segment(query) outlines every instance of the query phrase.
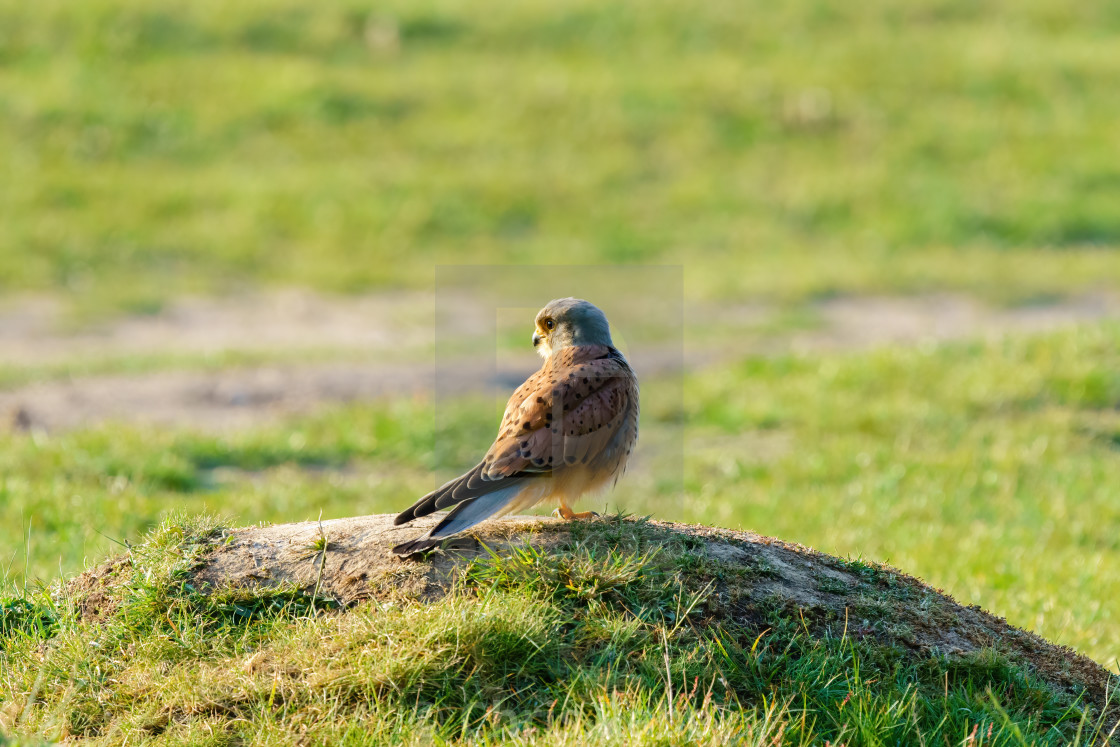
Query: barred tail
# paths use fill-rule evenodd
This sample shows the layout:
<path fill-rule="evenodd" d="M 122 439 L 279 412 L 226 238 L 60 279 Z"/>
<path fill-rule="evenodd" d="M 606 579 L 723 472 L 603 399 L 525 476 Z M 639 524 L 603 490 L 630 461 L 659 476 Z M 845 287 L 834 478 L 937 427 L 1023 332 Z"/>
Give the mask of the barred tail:
<path fill-rule="evenodd" d="M 520 483 L 500 487 L 492 492 L 467 499 L 457 504 L 453 510 L 435 527 L 425 535 L 417 539 L 397 545 L 393 548 L 392 553 L 402 556 L 412 555 L 439 546 L 446 538 L 464 531 L 494 516 L 503 514 L 516 502 L 525 486 Z"/>

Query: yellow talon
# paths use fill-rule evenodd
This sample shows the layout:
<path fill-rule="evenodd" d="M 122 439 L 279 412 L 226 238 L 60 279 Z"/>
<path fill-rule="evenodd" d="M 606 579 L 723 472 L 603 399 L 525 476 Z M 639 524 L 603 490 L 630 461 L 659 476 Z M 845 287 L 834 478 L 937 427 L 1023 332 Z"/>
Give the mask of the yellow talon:
<path fill-rule="evenodd" d="M 562 505 L 553 511 L 552 515 L 566 520 L 579 519 L 587 519 L 597 517 L 597 513 L 593 511 L 579 512 L 580 513 L 573 512 L 567 505 Z"/>

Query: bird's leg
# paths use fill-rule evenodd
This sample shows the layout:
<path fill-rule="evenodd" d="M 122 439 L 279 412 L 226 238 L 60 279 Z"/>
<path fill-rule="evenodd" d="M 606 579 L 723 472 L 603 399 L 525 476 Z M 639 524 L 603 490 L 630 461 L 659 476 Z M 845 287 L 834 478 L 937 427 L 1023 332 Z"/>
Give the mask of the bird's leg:
<path fill-rule="evenodd" d="M 579 512 L 574 512 L 562 501 L 558 508 L 553 511 L 553 516 L 558 516 L 566 520 L 579 519 L 585 519 L 597 517 L 597 513 L 593 511 Z"/>

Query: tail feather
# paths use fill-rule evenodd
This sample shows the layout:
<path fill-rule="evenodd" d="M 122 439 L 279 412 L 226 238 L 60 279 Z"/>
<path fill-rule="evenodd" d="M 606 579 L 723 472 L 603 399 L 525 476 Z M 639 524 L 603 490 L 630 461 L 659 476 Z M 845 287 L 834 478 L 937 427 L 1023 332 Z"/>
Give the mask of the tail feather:
<path fill-rule="evenodd" d="M 461 501 L 441 522 L 428 533 L 417 539 L 397 545 L 391 550 L 394 554 L 405 556 L 425 551 L 441 545 L 445 539 L 462 532 L 496 515 L 500 515 L 510 508 L 518 499 L 523 488 L 522 484 L 514 484 Z"/>
<path fill-rule="evenodd" d="M 484 464 L 479 464 L 464 474 L 451 480 L 418 500 L 411 506 L 396 516 L 394 520 L 394 525 L 400 525 L 440 510 L 446 509 L 476 497 L 493 493 L 495 490 L 524 483 L 530 477 L 523 475 L 512 476 L 494 480 L 488 479 L 484 474 Z"/>

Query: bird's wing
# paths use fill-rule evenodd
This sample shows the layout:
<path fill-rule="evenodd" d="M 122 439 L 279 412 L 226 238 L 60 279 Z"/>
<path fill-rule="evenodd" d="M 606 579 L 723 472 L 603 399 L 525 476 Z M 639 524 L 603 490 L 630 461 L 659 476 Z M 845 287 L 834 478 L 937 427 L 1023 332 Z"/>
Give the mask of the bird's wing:
<path fill-rule="evenodd" d="M 480 464 L 425 496 L 396 517 L 394 524 L 400 524 L 533 479 L 550 476 L 555 468 L 591 461 L 618 431 L 624 421 L 634 376 L 624 359 L 614 348 L 602 346 L 580 346 L 561 349 L 548 358 L 543 366 L 516 390 L 509 400 L 497 438 Z"/>
<path fill-rule="evenodd" d="M 524 474 L 549 473 L 566 465 L 585 464 L 594 459 L 617 432 L 626 414 L 634 376 L 622 356 L 611 348 L 599 346 L 582 346 L 562 349 L 550 357 L 548 363 L 522 386 L 510 400 L 497 438 L 480 465 L 483 479 L 498 480 Z"/>

